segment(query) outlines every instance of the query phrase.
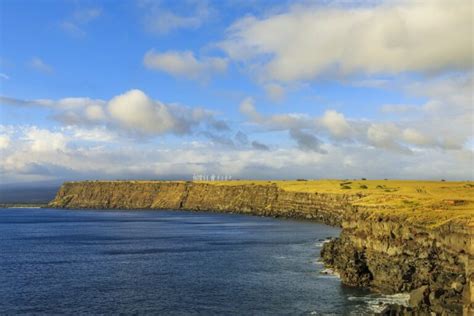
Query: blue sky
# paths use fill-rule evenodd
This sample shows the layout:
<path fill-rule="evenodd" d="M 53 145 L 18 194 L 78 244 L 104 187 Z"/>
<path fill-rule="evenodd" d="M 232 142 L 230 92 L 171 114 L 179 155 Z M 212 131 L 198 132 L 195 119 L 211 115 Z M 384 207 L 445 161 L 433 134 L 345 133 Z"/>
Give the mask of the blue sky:
<path fill-rule="evenodd" d="M 187 178 L 197 173 L 229 174 L 241 178 L 334 178 L 365 177 L 473 179 L 472 22 L 469 0 L 443 1 L 234 1 L 59 1 L 2 1 L 0 5 L 1 20 L 0 59 L 0 145 L 3 182 L 56 181 L 91 178 Z"/>

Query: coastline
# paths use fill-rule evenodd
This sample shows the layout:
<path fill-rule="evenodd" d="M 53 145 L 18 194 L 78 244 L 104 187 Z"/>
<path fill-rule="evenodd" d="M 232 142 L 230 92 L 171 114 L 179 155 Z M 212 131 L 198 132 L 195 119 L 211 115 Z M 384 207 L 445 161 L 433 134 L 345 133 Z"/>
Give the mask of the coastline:
<path fill-rule="evenodd" d="M 0 203 L 0 208 L 42 208 L 48 207 L 48 203 Z"/>
<path fill-rule="evenodd" d="M 341 236 L 323 245 L 321 255 L 326 265 L 341 275 L 341 282 L 351 286 L 366 287 L 385 294 L 410 293 L 410 308 L 393 307 L 396 312 L 434 312 L 441 315 L 463 314 L 467 315 L 472 312 L 473 272 L 468 262 L 473 258 L 472 227 L 460 218 L 437 225 L 425 225 L 407 220 L 406 214 L 398 215 L 390 212 L 374 213 L 373 208 L 358 203 L 367 196 L 361 193 L 317 192 L 308 192 L 283 189 L 275 183 L 244 183 L 237 181 L 233 183 L 209 183 L 174 181 L 87 181 L 65 183 L 49 206 L 57 208 L 142 209 L 169 209 L 239 213 L 266 216 L 296 218 L 313 220 L 334 226 L 342 226 Z"/>

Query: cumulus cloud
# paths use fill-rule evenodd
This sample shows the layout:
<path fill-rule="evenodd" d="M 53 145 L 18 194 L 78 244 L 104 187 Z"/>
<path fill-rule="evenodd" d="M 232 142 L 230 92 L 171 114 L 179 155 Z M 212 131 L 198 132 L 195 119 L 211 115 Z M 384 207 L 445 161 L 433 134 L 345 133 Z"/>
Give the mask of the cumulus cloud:
<path fill-rule="evenodd" d="M 112 119 L 116 120 L 118 124 L 127 129 L 133 130 L 138 129 L 146 133 L 155 134 L 160 134 L 173 129 L 176 125 L 175 119 L 170 112 L 168 107 L 158 102 L 153 101 L 140 90 L 131 90 L 123 94 L 115 97 L 108 103 L 108 109 Z"/>
<path fill-rule="evenodd" d="M 322 125 L 328 129 L 333 136 L 338 137 L 346 137 L 350 136 L 351 132 L 351 128 L 344 115 L 343 114 L 333 110 L 327 110 L 321 118 L 320 121 Z"/>
<path fill-rule="evenodd" d="M 357 6 L 332 5 L 328 6 L 316 5 L 294 6 L 286 12 L 260 18 L 248 16 L 237 21 L 228 29 L 226 38 L 219 45 L 232 59 L 245 62 L 250 70 L 256 73 L 260 80 L 286 82 L 312 79 L 328 73 L 333 73 L 343 76 L 361 72 L 369 74 L 395 74 L 405 72 L 415 72 L 428 73 L 456 69 L 471 69 L 473 50 L 472 41 L 472 3 L 468 0 L 456 0 L 452 1 L 434 0 L 430 1 L 386 1 L 373 5 Z"/>
<path fill-rule="evenodd" d="M 239 109 L 246 119 L 256 127 L 267 132 L 276 131 L 305 130 L 316 136 L 319 140 L 342 146 L 354 145 L 359 146 L 370 146 L 378 149 L 387 150 L 403 154 L 413 154 L 413 150 L 419 150 L 429 148 L 441 150 L 461 150 L 473 141 L 472 125 L 474 127 L 474 114 L 472 110 L 472 94 L 471 90 L 473 79 L 472 73 L 447 76 L 426 80 L 422 83 L 409 84 L 404 88 L 409 95 L 426 98 L 426 102 L 415 105 L 381 105 L 382 112 L 392 114 L 396 112 L 397 116 L 387 120 L 356 118 L 347 118 L 343 113 L 333 110 L 326 110 L 323 115 L 312 117 L 302 113 L 264 114 L 258 111 L 252 98 L 246 98 L 241 103 Z"/>
<path fill-rule="evenodd" d="M 152 99 L 140 90 L 134 89 L 114 97 L 109 101 L 87 98 L 67 98 L 56 100 L 47 99 L 23 100 L 5 97 L 0 97 L 0 102 L 7 105 L 22 106 L 34 106 L 46 108 L 52 112 L 52 117 L 57 121 L 67 126 L 98 127 L 107 127 L 132 136 L 154 136 L 166 134 L 174 134 L 179 135 L 190 134 L 200 126 L 221 131 L 228 129 L 227 125 L 223 120 L 216 118 L 213 112 L 199 107 L 193 108 L 175 104 L 166 104 Z"/>
<path fill-rule="evenodd" d="M 42 73 L 46 74 L 50 74 L 54 72 L 53 67 L 44 62 L 41 58 L 37 57 L 33 57 L 29 62 L 29 66 L 35 70 Z"/>
<path fill-rule="evenodd" d="M 150 50 L 145 54 L 143 62 L 146 67 L 150 69 L 162 71 L 177 77 L 182 77 L 190 79 L 206 79 L 213 74 L 226 72 L 227 67 L 227 59 L 216 57 L 206 57 L 198 60 L 191 51 L 170 51 L 161 53 L 153 50 Z"/>
<path fill-rule="evenodd" d="M 409 143 L 421 146 L 428 145 L 433 145 L 432 140 L 429 139 L 429 138 L 413 128 L 407 128 L 403 130 L 402 135 L 403 139 Z"/>
<path fill-rule="evenodd" d="M 48 152 L 63 151 L 66 149 L 66 145 L 67 141 L 65 136 L 59 132 L 52 132 L 48 130 L 44 129 L 40 129 L 36 127 L 31 127 L 24 132 L 23 140 L 29 143 L 32 152 Z"/>
<path fill-rule="evenodd" d="M 0 134 L 0 150 L 8 148 L 10 144 L 10 137 L 7 135 Z"/>
<path fill-rule="evenodd" d="M 397 142 L 397 139 L 399 139 L 400 131 L 395 124 L 391 123 L 371 123 L 367 130 L 367 137 L 370 144 L 376 147 L 394 150 L 398 150 L 402 152 L 410 152 L 410 150 Z"/>

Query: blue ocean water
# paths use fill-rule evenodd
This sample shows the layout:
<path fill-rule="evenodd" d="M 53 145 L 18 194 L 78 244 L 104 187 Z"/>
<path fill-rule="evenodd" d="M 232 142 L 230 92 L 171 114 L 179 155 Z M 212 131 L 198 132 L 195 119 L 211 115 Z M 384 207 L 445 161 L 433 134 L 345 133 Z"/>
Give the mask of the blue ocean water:
<path fill-rule="evenodd" d="M 370 313 L 377 297 L 360 290 L 343 287 L 337 277 L 319 274 L 324 267 L 317 261 L 323 239 L 338 235 L 339 229 L 315 223 L 240 215 L 175 211 L 114 211 L 34 209 L 0 209 L 0 314 L 100 314 L 231 315 L 338 315 Z"/>

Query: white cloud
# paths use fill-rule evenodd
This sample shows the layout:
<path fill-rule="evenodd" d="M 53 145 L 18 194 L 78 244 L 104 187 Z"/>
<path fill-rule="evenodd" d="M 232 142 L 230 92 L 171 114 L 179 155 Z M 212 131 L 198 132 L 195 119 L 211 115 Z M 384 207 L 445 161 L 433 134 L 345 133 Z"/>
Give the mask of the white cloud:
<path fill-rule="evenodd" d="M 33 126 L 16 126 L 11 136 L 10 146 L 0 155 L 0 177 L 5 181 L 12 182 L 38 180 L 102 179 L 131 178 L 135 179 L 188 178 L 194 173 L 215 173 L 230 174 L 237 178 L 358 178 L 362 177 L 375 178 L 458 179 L 474 179 L 472 168 L 473 154 L 472 150 L 451 151 L 441 151 L 428 148 L 422 151 L 415 151 L 410 155 L 400 155 L 394 151 L 381 151 L 367 146 L 347 147 L 340 147 L 329 144 L 313 148 L 326 150 L 329 154 L 325 155 L 316 153 L 310 148 L 281 147 L 271 151 L 248 147 L 241 149 L 234 147 L 217 147 L 209 143 L 202 143 L 192 146 L 185 144 L 179 147 L 153 143 L 145 144 L 121 142 L 121 146 L 116 146 L 105 143 L 98 147 L 93 139 L 90 143 L 83 143 L 84 139 L 75 137 L 77 129 L 66 129 L 61 131 L 44 129 Z M 11 130 L 11 128 L 0 128 L 0 130 Z"/>
<path fill-rule="evenodd" d="M 159 1 L 141 1 L 139 4 L 144 13 L 143 20 L 146 29 L 150 32 L 159 35 L 163 35 L 176 30 L 183 29 L 197 29 L 208 20 L 210 19 L 213 13 L 213 9 L 208 5 L 206 1 L 187 2 L 184 8 L 180 8 L 182 3 L 178 2 L 171 4 L 175 7 L 171 9 L 166 8 L 161 5 Z"/>
<path fill-rule="evenodd" d="M 27 129 L 25 133 L 23 138 L 26 142 L 30 144 L 30 148 L 32 152 L 47 152 L 62 151 L 66 150 L 67 139 L 62 133 L 58 132 L 52 132 L 48 130 L 44 129 L 40 129 L 36 127 L 32 127 Z"/>
<path fill-rule="evenodd" d="M 327 128 L 333 136 L 338 137 L 346 137 L 350 136 L 351 130 L 350 126 L 343 114 L 333 110 L 327 110 L 324 114 L 320 120 L 321 124 Z"/>
<path fill-rule="evenodd" d="M 9 76 L 3 73 L 0 73 L 0 78 L 5 80 L 9 80 L 11 78 Z"/>
<path fill-rule="evenodd" d="M 41 58 L 37 57 L 33 57 L 30 61 L 29 63 L 30 67 L 31 67 L 36 70 L 45 74 L 50 74 L 54 72 L 53 67 L 44 62 Z"/>
<path fill-rule="evenodd" d="M 191 134 L 200 126 L 205 129 L 213 129 L 219 131 L 224 131 L 229 129 L 225 121 L 217 119 L 213 112 L 199 107 L 192 108 L 176 104 L 166 104 L 152 99 L 140 90 L 134 89 L 114 97 L 109 101 L 87 98 L 65 98 L 57 100 L 46 99 L 28 100 L 22 100 L 0 96 L 0 102 L 8 105 L 19 106 L 36 106 L 43 107 L 53 112 L 52 118 L 67 126 L 90 127 L 107 127 L 120 132 L 124 135 L 133 136 L 156 136 L 170 133 L 178 135 Z"/>
<path fill-rule="evenodd" d="M 106 119 L 106 115 L 102 106 L 98 105 L 88 105 L 85 110 L 85 114 L 86 118 L 90 121 L 103 121 Z"/>
<path fill-rule="evenodd" d="M 257 111 L 254 104 L 254 99 L 250 97 L 246 97 L 240 104 L 239 109 L 242 114 L 243 114 L 253 122 L 257 122 L 261 121 L 262 117 Z"/>
<path fill-rule="evenodd" d="M 109 144 L 113 142 L 117 139 L 117 135 L 111 131 L 104 127 L 84 128 L 73 126 L 68 126 L 60 130 L 64 133 L 70 135 L 70 138 L 76 141 L 82 141 L 98 143 L 98 142 L 109 143 Z"/>
<path fill-rule="evenodd" d="M 259 80 L 286 82 L 311 79 L 329 73 L 335 73 L 342 76 L 362 72 L 369 74 L 397 74 L 403 72 L 419 72 L 426 73 L 456 69 L 471 69 L 473 52 L 472 39 L 472 2 L 468 0 L 457 0 L 449 1 L 439 0 L 427 1 L 385 1 L 376 5 L 356 6 L 325 6 L 317 5 L 293 6 L 289 11 L 262 18 L 248 16 L 235 22 L 228 30 L 227 37 L 219 45 L 232 59 L 245 62 L 250 70 L 256 73 Z"/>
<path fill-rule="evenodd" d="M 402 135 L 403 139 L 409 143 L 421 146 L 428 145 L 433 145 L 433 141 L 429 139 L 429 138 L 413 128 L 407 128 L 403 130 Z"/>
<path fill-rule="evenodd" d="M 123 94 L 115 97 L 109 102 L 108 107 L 111 117 L 124 127 L 132 130 L 136 129 L 146 133 L 157 134 L 161 134 L 174 128 L 175 123 L 174 118 L 171 114 L 166 106 L 158 102 L 153 101 L 140 90 L 131 90 Z"/>
<path fill-rule="evenodd" d="M 0 134 L 0 150 L 2 150 L 8 148 L 10 144 L 10 137 L 8 135 Z"/>
<path fill-rule="evenodd" d="M 206 79 L 213 74 L 226 72 L 227 67 L 227 63 L 226 59 L 215 57 L 206 57 L 198 60 L 191 51 L 170 51 L 161 53 L 150 50 L 145 54 L 143 62 L 145 66 L 150 69 L 162 71 L 177 77 L 184 77 L 190 79 Z"/>
<path fill-rule="evenodd" d="M 409 152 L 408 148 L 404 147 L 396 141 L 400 138 L 400 130 L 395 124 L 391 123 L 384 123 L 386 124 L 378 123 L 372 123 L 367 130 L 367 136 L 369 143 L 377 147 L 392 150 L 397 150 L 403 152 Z"/>
<path fill-rule="evenodd" d="M 268 116 L 260 114 L 256 109 L 253 98 L 247 97 L 240 103 L 239 110 L 249 121 L 257 125 L 269 130 L 286 130 L 294 128 L 297 129 L 311 127 L 313 124 L 308 116 L 304 114 L 298 113 L 291 113 L 268 115 Z"/>
<path fill-rule="evenodd" d="M 348 118 L 342 113 L 329 109 L 321 116 L 314 117 L 301 113 L 265 114 L 259 112 L 251 98 L 243 99 L 239 109 L 249 122 L 261 130 L 266 131 L 287 131 L 291 129 L 301 129 L 310 131 L 319 138 L 341 146 L 347 146 L 351 144 L 359 146 L 373 146 L 379 149 L 393 151 L 406 154 L 412 154 L 413 150 L 419 150 L 429 148 L 441 150 L 455 150 L 468 149 L 473 135 L 474 118 L 472 90 L 474 77 L 474 72 L 460 73 L 426 78 L 422 81 L 405 83 L 401 88 L 410 98 L 414 96 L 423 100 L 415 104 L 395 104 L 381 105 L 380 109 L 383 113 L 398 114 L 394 117 L 380 119 Z"/>

